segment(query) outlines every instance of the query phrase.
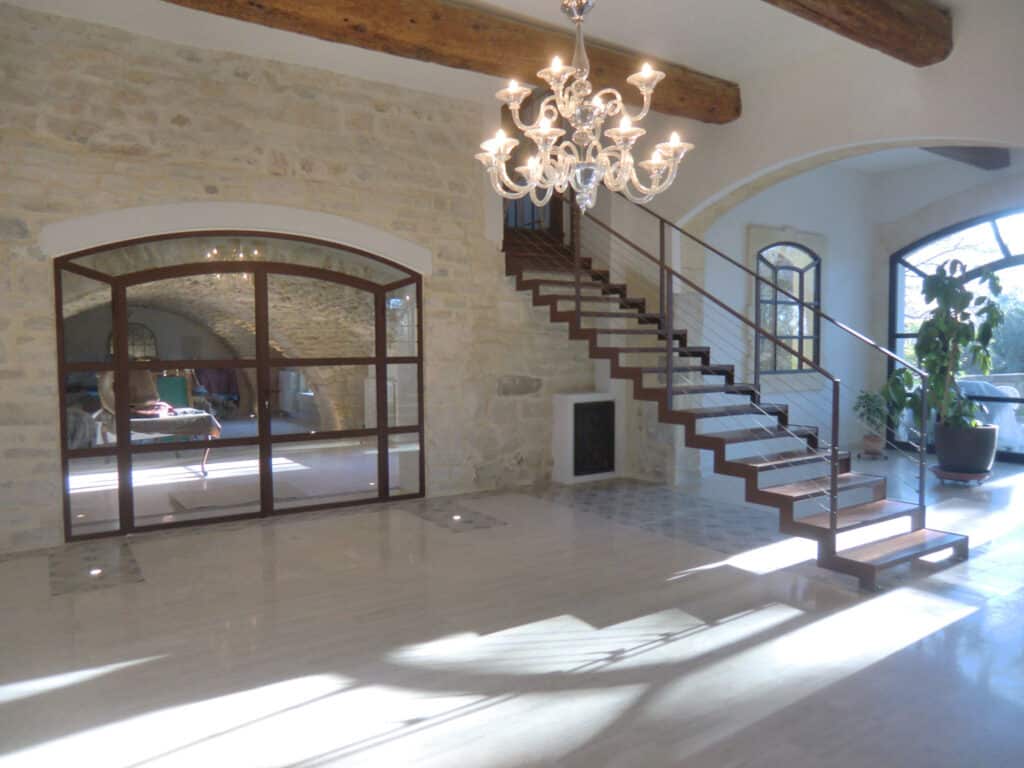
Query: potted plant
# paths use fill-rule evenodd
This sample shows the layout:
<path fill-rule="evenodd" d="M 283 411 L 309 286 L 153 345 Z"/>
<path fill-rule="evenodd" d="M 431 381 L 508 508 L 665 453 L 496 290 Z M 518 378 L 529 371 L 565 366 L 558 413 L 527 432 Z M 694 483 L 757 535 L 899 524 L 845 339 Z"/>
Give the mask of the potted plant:
<path fill-rule="evenodd" d="M 1000 281 L 994 274 L 986 273 L 976 279 L 988 285 L 991 296 L 977 295 L 966 286 L 967 267 L 960 260 L 952 260 L 945 263 L 923 281 L 923 295 L 932 307 L 918 331 L 914 347 L 918 364 L 929 375 L 927 390 L 915 385 L 915 377 L 906 369 L 897 370 L 887 383 L 886 396 L 891 406 L 898 411 L 910 407 L 919 423 L 924 396 L 929 413 L 934 415 L 935 448 L 940 469 L 953 473 L 980 475 L 990 471 L 995 460 L 998 427 L 982 422 L 980 417 L 988 411 L 963 395 L 956 380 L 966 363 L 985 375 L 991 370 L 992 361 L 990 349 L 995 331 L 1005 319 L 1002 310 L 993 298 L 1001 293 Z M 927 434 L 927 425 L 917 423 L 922 436 Z"/>
<path fill-rule="evenodd" d="M 854 405 L 854 411 L 858 418 L 867 426 L 869 431 L 864 435 L 862 444 L 864 456 L 876 458 L 884 456 L 885 436 L 889 411 L 888 404 L 883 396 L 875 392 L 861 391 Z"/>

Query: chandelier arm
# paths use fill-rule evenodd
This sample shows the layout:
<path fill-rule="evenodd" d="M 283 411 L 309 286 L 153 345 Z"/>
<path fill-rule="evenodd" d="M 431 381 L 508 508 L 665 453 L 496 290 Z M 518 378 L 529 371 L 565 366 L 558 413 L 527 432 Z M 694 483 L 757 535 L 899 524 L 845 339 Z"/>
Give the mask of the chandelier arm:
<path fill-rule="evenodd" d="M 518 200 L 524 198 L 529 192 L 529 190 L 515 191 L 511 191 L 503 187 L 501 182 L 498 177 L 498 172 L 496 168 L 488 171 L 488 175 L 492 187 L 496 194 L 503 198 L 513 200 Z"/>
<path fill-rule="evenodd" d="M 536 187 L 529 193 L 532 202 L 539 207 L 545 207 L 550 201 L 554 191 L 553 187 L 547 187 L 543 195 L 538 195 Z"/>
<path fill-rule="evenodd" d="M 642 205 L 647 203 L 654 199 L 654 194 L 638 195 L 633 192 L 631 188 L 628 185 L 623 188 L 622 192 L 631 202 Z"/>
<path fill-rule="evenodd" d="M 524 133 L 539 128 L 542 119 L 546 117 L 553 122 L 558 119 L 560 115 L 556 101 L 555 95 L 548 95 L 541 103 L 538 113 L 537 120 L 531 125 L 522 122 L 520 115 L 520 109 L 509 106 L 509 110 L 512 116 L 517 129 Z"/>
<path fill-rule="evenodd" d="M 499 163 L 496 167 L 497 178 L 499 179 L 502 187 L 519 196 L 514 199 L 519 199 L 527 194 L 536 186 L 536 182 L 528 183 L 524 185 L 516 182 L 509 176 L 505 163 Z"/>
<path fill-rule="evenodd" d="M 628 111 L 625 106 L 624 101 L 622 104 L 622 114 L 629 116 L 632 122 L 637 123 L 641 122 L 648 114 L 650 110 L 652 101 L 653 91 L 648 91 L 643 93 L 643 104 L 639 113 L 635 116 L 629 115 Z"/>

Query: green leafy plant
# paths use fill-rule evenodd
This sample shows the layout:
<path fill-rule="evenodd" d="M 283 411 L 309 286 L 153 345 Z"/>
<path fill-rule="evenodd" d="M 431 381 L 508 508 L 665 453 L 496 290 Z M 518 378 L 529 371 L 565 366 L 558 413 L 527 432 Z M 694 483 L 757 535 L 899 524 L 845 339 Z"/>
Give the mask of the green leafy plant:
<path fill-rule="evenodd" d="M 968 270 L 964 263 L 956 259 L 943 263 L 932 275 L 923 278 L 923 295 L 934 307 L 921 325 L 915 343 L 916 358 L 929 377 L 926 392 L 917 384 L 916 377 L 907 369 L 896 370 L 885 387 L 885 398 L 897 412 L 909 407 L 919 423 L 923 396 L 930 412 L 934 413 L 938 422 L 952 428 L 966 428 L 977 425 L 978 405 L 961 394 L 956 379 L 965 363 L 985 375 L 991 371 L 992 361 L 991 348 L 995 331 L 1004 321 L 1004 313 L 994 298 L 1002 293 L 998 277 L 991 273 L 985 273 L 977 280 L 988 285 L 991 296 L 978 296 L 966 286 Z M 918 423 L 918 429 L 923 430 L 925 426 Z"/>
<path fill-rule="evenodd" d="M 867 391 L 861 391 L 854 404 L 854 411 L 858 418 L 876 435 L 883 435 L 886 429 L 889 412 L 889 406 L 886 400 L 881 394 Z"/>

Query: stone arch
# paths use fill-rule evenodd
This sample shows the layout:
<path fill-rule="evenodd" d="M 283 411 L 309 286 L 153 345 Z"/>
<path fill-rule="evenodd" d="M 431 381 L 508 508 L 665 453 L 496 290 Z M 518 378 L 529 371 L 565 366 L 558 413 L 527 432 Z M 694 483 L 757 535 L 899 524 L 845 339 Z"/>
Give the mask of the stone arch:
<path fill-rule="evenodd" d="M 38 241 L 45 256 L 52 258 L 110 244 L 174 234 L 230 230 L 282 235 L 294 235 L 332 243 L 372 253 L 387 254 L 387 260 L 425 276 L 432 274 L 432 253 L 424 247 L 367 224 L 336 215 L 276 205 L 211 201 L 199 203 L 179 203 L 118 209 L 52 223 L 43 227 Z"/>

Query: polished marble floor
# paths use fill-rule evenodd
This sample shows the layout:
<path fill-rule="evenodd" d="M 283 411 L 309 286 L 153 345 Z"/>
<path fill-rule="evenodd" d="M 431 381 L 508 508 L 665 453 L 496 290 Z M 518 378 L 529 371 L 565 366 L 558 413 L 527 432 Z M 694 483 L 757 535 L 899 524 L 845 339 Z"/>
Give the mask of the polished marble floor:
<path fill-rule="evenodd" d="M 930 485 L 933 524 L 972 534 L 972 560 L 944 569 L 906 568 L 888 577 L 880 594 L 860 594 L 851 580 L 814 569 L 804 545 L 780 536 L 765 510 L 698 498 L 688 491 L 630 482 L 475 495 L 156 533 L 0 558 L 0 766 L 364 766 L 628 768 L 753 766 L 807 768 L 1021 766 L 1024 757 L 1024 467 L 1004 466 L 980 489 Z M 882 469 L 898 480 L 905 470 L 896 461 Z"/>

